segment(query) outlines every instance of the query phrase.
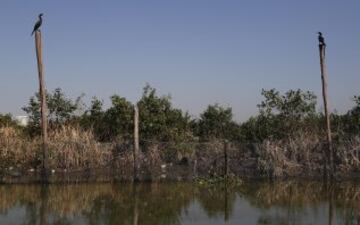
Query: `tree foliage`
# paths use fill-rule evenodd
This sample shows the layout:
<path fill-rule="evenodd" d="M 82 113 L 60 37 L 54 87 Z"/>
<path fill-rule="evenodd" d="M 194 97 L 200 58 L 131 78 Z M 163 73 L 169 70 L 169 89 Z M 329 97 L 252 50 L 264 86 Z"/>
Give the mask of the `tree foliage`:
<path fill-rule="evenodd" d="M 291 118 L 292 119 L 300 120 L 310 116 L 313 116 L 316 112 L 316 96 L 311 92 L 307 91 L 305 92 L 300 89 L 296 90 L 288 90 L 283 96 L 279 92 L 274 89 L 266 90 L 263 89 L 261 93 L 265 99 L 258 105 L 259 110 L 261 115 L 268 116 L 278 116 L 287 119 Z"/>
<path fill-rule="evenodd" d="M 343 115 L 333 115 L 333 124 L 335 124 L 335 128 L 338 134 L 342 136 L 347 136 L 349 137 L 360 133 L 360 96 L 354 96 L 352 100 L 354 101 L 355 106 L 345 114 Z"/>
<path fill-rule="evenodd" d="M 13 119 L 11 114 L 1 114 L 0 112 L 0 128 L 3 127 L 18 127 L 18 123 L 14 120 Z"/>
<path fill-rule="evenodd" d="M 360 95 L 359 96 L 355 96 L 354 95 L 353 100 L 356 105 L 355 108 L 360 108 Z"/>
<path fill-rule="evenodd" d="M 318 133 L 323 132 L 325 117 L 316 111 L 316 97 L 312 92 L 299 90 L 290 90 L 282 94 L 275 89 L 262 90 L 263 100 L 258 104 L 259 114 L 251 117 L 246 121 L 240 124 L 233 119 L 232 107 L 224 107 L 218 104 L 209 105 L 200 115 L 198 119 L 192 119 L 188 113 L 176 108 L 172 104 L 170 96 L 159 96 L 155 88 L 147 84 L 143 89 L 142 97 L 138 103 L 140 118 L 140 140 L 145 141 L 161 141 L 177 143 L 197 139 L 204 141 L 215 139 L 225 139 L 240 142 L 260 142 L 266 139 L 279 139 L 292 137 L 302 132 Z M 75 124 L 81 128 L 92 131 L 100 141 L 131 140 L 133 136 L 133 127 L 134 105 L 125 98 L 117 95 L 110 96 L 111 105 L 105 110 L 103 101 L 94 97 L 86 110 L 82 112 L 81 103 L 81 96 L 73 100 L 67 97 L 61 89 L 57 88 L 52 93 L 47 93 L 48 117 L 51 129 L 56 129 L 59 125 L 70 124 Z M 354 96 L 353 100 L 355 104 L 353 108 L 343 115 L 332 113 L 331 120 L 333 130 L 336 134 L 345 136 L 360 134 L 360 96 Z M 30 123 L 26 129 L 33 135 L 39 134 L 40 114 L 40 104 L 38 92 L 29 99 L 28 105 L 22 108 L 29 115 Z M 7 124 L 15 124 L 10 115 L 0 115 L 0 126 Z"/>
<path fill-rule="evenodd" d="M 140 130 L 142 139 L 150 140 L 173 141 L 178 141 L 185 140 L 191 138 L 190 125 L 190 117 L 187 113 L 183 113 L 182 110 L 174 108 L 172 105 L 170 96 L 158 96 L 155 88 L 151 87 L 150 85 L 146 85 L 143 90 L 142 97 L 138 103 L 140 119 Z"/>
<path fill-rule="evenodd" d="M 201 114 L 199 119 L 195 123 L 195 131 L 198 136 L 203 140 L 218 139 L 235 139 L 236 134 L 239 130 L 239 126 L 233 120 L 233 115 L 231 107 L 223 107 L 218 104 L 214 104 L 208 106 L 205 111 Z"/>
<path fill-rule="evenodd" d="M 242 136 L 251 141 L 260 141 L 269 138 L 279 139 L 295 135 L 297 132 L 304 131 L 317 119 L 316 108 L 316 96 L 311 92 L 307 91 L 305 92 L 299 89 L 297 90 L 290 90 L 282 94 L 275 89 L 265 90 L 263 89 L 261 93 L 264 99 L 259 105 L 258 103 L 259 115 L 256 117 L 252 117 L 242 125 Z"/>
<path fill-rule="evenodd" d="M 122 139 L 128 139 L 132 136 L 133 126 L 133 112 L 134 112 L 132 103 L 128 101 L 124 98 L 114 94 L 111 98 L 112 106 L 105 112 L 104 119 L 104 123 L 106 126 L 104 131 L 105 135 L 111 140 L 115 138 Z"/>
<path fill-rule="evenodd" d="M 93 131 L 95 135 L 98 139 L 103 141 L 107 139 L 106 134 L 106 125 L 104 122 L 105 112 L 103 108 L 103 101 L 97 98 L 98 97 L 93 97 L 92 99 L 89 107 L 84 113 L 78 120 L 78 124 L 85 129 Z"/>
<path fill-rule="evenodd" d="M 46 93 L 46 97 L 48 118 L 49 123 L 51 128 L 55 128 L 60 125 L 64 124 L 67 121 L 76 116 L 75 112 L 80 109 L 80 105 L 82 96 L 79 97 L 74 101 L 66 96 L 60 88 L 56 88 L 52 93 Z M 29 124 L 28 128 L 30 132 L 34 134 L 39 133 L 40 129 L 40 120 L 41 116 L 40 107 L 40 97 L 39 93 L 35 93 L 35 96 L 30 97 L 28 105 L 21 108 L 28 114 L 29 118 Z"/>

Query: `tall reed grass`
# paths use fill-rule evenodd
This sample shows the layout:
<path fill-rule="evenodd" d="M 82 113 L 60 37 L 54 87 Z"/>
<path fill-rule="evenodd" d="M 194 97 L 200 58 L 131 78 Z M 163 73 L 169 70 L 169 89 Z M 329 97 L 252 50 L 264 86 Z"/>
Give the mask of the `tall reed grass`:
<path fill-rule="evenodd" d="M 325 144 L 319 135 L 305 134 L 300 134 L 295 137 L 282 140 L 266 140 L 261 143 L 230 143 L 228 151 L 228 161 L 230 173 L 240 176 L 251 174 L 251 176 L 260 176 L 276 178 L 300 176 L 320 176 L 324 168 L 324 153 Z M 105 143 L 97 141 L 91 130 L 84 130 L 77 127 L 65 126 L 49 132 L 49 142 L 48 146 L 49 156 L 49 166 L 51 170 L 67 172 L 76 171 L 82 171 L 108 168 L 116 170 L 119 176 L 131 178 L 132 172 L 132 144 L 124 142 L 117 142 Z M 171 171 L 175 171 L 174 165 L 182 165 L 181 169 L 195 176 L 210 176 L 223 174 L 224 164 L 224 142 L 219 140 L 205 143 L 196 142 L 176 144 L 172 143 L 149 143 L 141 147 L 142 153 L 140 157 L 143 173 L 152 176 L 163 175 L 165 170 L 169 178 Z M 30 138 L 19 130 L 9 127 L 1 127 L 0 132 L 0 177 L 5 174 L 10 174 L 16 171 L 35 171 L 40 169 L 42 162 L 41 137 Z M 336 172 L 340 177 L 356 175 L 360 170 L 360 136 L 355 136 L 348 140 L 335 140 L 332 146 L 336 154 Z M 166 169 L 163 164 L 167 164 Z"/>
<path fill-rule="evenodd" d="M 75 127 L 68 127 L 64 126 L 49 133 L 49 142 L 48 146 L 49 158 L 49 166 L 53 169 L 71 170 L 91 168 L 104 167 L 111 161 L 112 155 L 112 151 L 114 147 L 115 143 L 101 143 L 97 141 L 91 131 L 85 131 Z M 27 137 L 20 132 L 11 127 L 0 128 L 0 170 L 10 170 L 14 169 L 25 170 L 38 169 L 41 165 L 42 160 L 41 139 L 42 138 L 38 137 L 32 139 Z"/>

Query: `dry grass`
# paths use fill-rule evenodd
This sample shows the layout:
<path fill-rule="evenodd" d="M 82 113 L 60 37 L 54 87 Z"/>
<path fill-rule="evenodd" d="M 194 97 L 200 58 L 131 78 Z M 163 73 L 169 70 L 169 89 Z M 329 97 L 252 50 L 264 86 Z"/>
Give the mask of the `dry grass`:
<path fill-rule="evenodd" d="M 105 144 L 97 142 L 93 134 L 89 131 L 83 131 L 78 128 L 70 127 L 63 127 L 49 133 L 49 143 L 48 147 L 49 155 L 49 164 L 52 169 L 59 170 L 73 170 L 103 167 L 108 165 L 112 158 L 112 149 L 114 148 L 114 144 Z M 0 129 L 0 159 L 1 163 L 0 170 L 16 168 L 22 170 L 37 169 L 41 164 L 41 139 L 39 138 L 30 139 L 21 134 L 20 132 L 10 127 L 5 127 Z"/>
<path fill-rule="evenodd" d="M 324 143 L 318 135 L 306 134 L 301 134 L 296 137 L 284 140 L 269 140 L 256 144 L 233 143 L 228 151 L 230 172 L 240 176 L 248 174 L 252 176 L 281 177 L 310 176 L 320 176 L 324 168 Z M 49 163 L 50 169 L 66 172 L 78 172 L 90 170 L 109 168 L 116 171 L 117 175 L 123 177 L 132 177 L 132 149 L 131 145 L 122 144 L 121 146 L 117 143 L 102 143 L 98 142 L 91 131 L 85 131 L 76 127 L 64 126 L 49 133 Z M 151 176 L 158 173 L 162 173 L 160 166 L 165 163 L 177 164 L 182 157 L 187 158 L 184 165 L 194 169 L 194 173 L 205 176 L 222 174 L 224 169 L 223 142 L 219 141 L 204 143 L 184 143 L 176 150 L 180 153 L 182 148 L 186 149 L 186 154 L 179 154 L 182 156 L 166 157 L 174 149 L 171 144 L 152 143 L 144 147 L 140 158 L 142 166 Z M 0 177 L 5 173 L 22 172 L 40 168 L 42 160 L 41 149 L 41 137 L 31 139 L 12 127 L 2 127 L 0 131 Z M 339 177 L 353 175 L 360 171 L 360 135 L 346 141 L 334 141 L 333 148 L 336 154 L 336 167 Z"/>
<path fill-rule="evenodd" d="M 278 141 L 265 141 L 260 145 L 261 153 L 258 166 L 260 170 L 264 172 L 267 176 L 272 177 L 301 176 L 306 176 L 321 175 L 324 168 L 324 153 L 326 149 L 326 142 L 322 141 L 317 135 L 308 136 L 304 135 L 299 135 L 298 137 L 290 139 Z M 360 136 L 358 136 L 346 141 L 334 141 L 332 147 L 335 153 L 335 164 L 337 173 L 341 176 L 345 175 L 350 172 L 355 172 L 360 170 Z"/>
<path fill-rule="evenodd" d="M 26 167 L 34 166 L 38 163 L 39 159 L 39 149 L 40 139 L 30 139 L 24 138 L 22 134 L 17 130 L 11 127 L 2 127 L 0 130 L 0 161 L 2 162 L 0 165 L 0 169 L 3 169 L 11 167 L 23 168 Z"/>
<path fill-rule="evenodd" d="M 50 165 L 55 168 L 66 169 L 96 168 L 100 168 L 108 165 L 112 158 L 112 152 L 113 144 L 102 144 L 97 142 L 92 132 L 88 131 L 83 131 L 78 128 L 68 127 L 63 127 L 51 133 L 50 132 L 49 137 Z"/>

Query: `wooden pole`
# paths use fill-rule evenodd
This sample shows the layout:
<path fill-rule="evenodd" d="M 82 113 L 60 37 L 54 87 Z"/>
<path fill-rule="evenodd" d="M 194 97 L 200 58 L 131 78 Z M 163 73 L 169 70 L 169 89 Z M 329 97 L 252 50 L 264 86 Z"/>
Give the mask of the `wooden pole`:
<path fill-rule="evenodd" d="M 195 153 L 194 156 L 195 154 L 194 158 L 195 157 L 194 161 L 193 170 L 193 177 L 196 178 L 197 176 L 197 156 L 196 151 L 195 149 Z"/>
<path fill-rule="evenodd" d="M 332 142 L 331 131 L 330 116 L 329 112 L 328 95 L 328 91 L 327 76 L 325 60 L 325 53 L 326 45 L 321 43 L 319 45 L 320 61 L 321 73 L 322 87 L 322 91 L 324 106 L 325 115 L 326 121 L 327 151 L 328 163 L 330 168 L 327 169 L 329 174 L 328 175 L 332 176 L 332 172 L 334 172 L 334 163 L 333 159 Z"/>
<path fill-rule="evenodd" d="M 41 106 L 41 118 L 42 140 L 42 153 L 43 159 L 42 178 L 47 182 L 48 161 L 47 141 L 48 137 L 47 130 L 47 117 L 46 96 L 46 91 L 44 77 L 43 69 L 42 54 L 42 43 L 41 34 L 40 30 L 39 30 L 35 32 L 35 40 L 36 52 L 38 69 L 39 85 L 39 91 Z"/>
<path fill-rule="evenodd" d="M 225 202 L 224 215 L 224 219 L 226 223 L 229 219 L 228 199 L 228 187 L 227 189 L 228 181 L 228 148 L 229 144 L 228 140 L 225 140 L 224 143 L 224 159 L 225 181 Z"/>
<path fill-rule="evenodd" d="M 228 153 L 227 155 L 228 151 L 228 142 L 226 139 L 224 142 L 224 175 L 226 179 L 228 176 Z"/>
<path fill-rule="evenodd" d="M 138 176 L 139 164 L 138 159 L 139 161 L 139 112 L 137 104 L 135 104 L 134 107 L 134 147 L 133 156 L 134 160 L 133 165 L 134 163 L 134 171 L 133 178 L 134 182 L 138 181 L 139 180 Z"/>

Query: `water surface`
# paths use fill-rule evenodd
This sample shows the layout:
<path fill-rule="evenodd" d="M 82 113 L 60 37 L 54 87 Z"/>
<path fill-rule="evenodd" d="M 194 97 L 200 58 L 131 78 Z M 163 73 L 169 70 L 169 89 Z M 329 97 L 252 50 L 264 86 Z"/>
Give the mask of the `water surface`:
<path fill-rule="evenodd" d="M 220 185 L 206 188 L 188 183 L 151 183 L 137 185 L 125 184 L 88 184 L 43 186 L 39 185 L 0 185 L 0 224 L 19 225 L 43 225 L 47 224 L 62 225 L 173 225 L 195 225 L 230 224 L 262 225 L 269 224 L 279 225 L 316 224 L 347 225 L 360 224 L 360 185 L 355 183 L 342 183 L 330 185 L 315 182 L 294 181 L 290 182 L 249 182 L 235 188 L 227 187 Z"/>

